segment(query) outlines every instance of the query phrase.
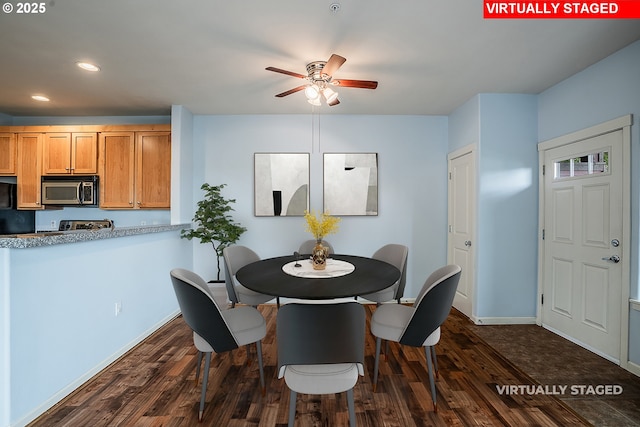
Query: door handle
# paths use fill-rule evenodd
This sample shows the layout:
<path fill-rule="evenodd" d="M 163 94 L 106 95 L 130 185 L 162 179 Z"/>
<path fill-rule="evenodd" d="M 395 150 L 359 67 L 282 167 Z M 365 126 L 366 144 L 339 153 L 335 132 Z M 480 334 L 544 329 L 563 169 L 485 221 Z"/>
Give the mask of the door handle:
<path fill-rule="evenodd" d="M 471 245 L 471 241 L 469 240 L 467 240 L 464 242 L 465 246 L 470 247 Z"/>
<path fill-rule="evenodd" d="M 614 263 L 619 263 L 620 261 L 620 257 L 617 255 L 611 255 L 613 256 L 606 258 L 608 257 L 604 257 L 601 259 L 607 261 L 611 261 Z"/>

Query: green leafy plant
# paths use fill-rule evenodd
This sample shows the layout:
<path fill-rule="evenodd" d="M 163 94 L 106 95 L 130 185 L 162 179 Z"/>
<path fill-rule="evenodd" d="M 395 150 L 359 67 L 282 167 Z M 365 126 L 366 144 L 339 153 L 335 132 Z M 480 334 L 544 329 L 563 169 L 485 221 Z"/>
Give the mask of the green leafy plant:
<path fill-rule="evenodd" d="M 230 205 L 237 201 L 234 199 L 226 199 L 222 196 L 221 191 L 227 184 L 223 184 L 216 186 L 212 186 L 205 182 L 200 188 L 205 192 L 204 198 L 197 203 L 198 207 L 192 221 L 196 224 L 196 228 L 181 231 L 181 237 L 188 239 L 198 238 L 201 243 L 211 243 L 216 254 L 217 258 L 217 280 L 220 281 L 220 259 L 223 255 L 223 249 L 237 242 L 241 236 L 247 229 L 239 224 L 234 222 L 229 212 L 234 210 Z"/>

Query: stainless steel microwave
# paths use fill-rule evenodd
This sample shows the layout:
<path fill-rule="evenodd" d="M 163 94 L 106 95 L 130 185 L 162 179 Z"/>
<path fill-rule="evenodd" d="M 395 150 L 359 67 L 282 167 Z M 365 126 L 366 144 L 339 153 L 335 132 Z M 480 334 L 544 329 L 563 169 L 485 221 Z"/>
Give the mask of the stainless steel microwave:
<path fill-rule="evenodd" d="M 42 204 L 46 205 L 67 206 L 98 206 L 98 176 L 62 176 L 60 177 L 42 176 Z"/>

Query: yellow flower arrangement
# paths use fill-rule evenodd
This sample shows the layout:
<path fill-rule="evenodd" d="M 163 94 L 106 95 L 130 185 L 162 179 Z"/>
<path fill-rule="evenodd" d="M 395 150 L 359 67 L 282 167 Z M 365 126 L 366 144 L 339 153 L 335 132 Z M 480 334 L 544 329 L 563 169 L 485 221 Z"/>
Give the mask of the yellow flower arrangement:
<path fill-rule="evenodd" d="M 338 223 L 342 220 L 338 217 L 330 216 L 328 212 L 323 212 L 319 220 L 315 212 L 310 213 L 309 211 L 305 210 L 305 219 L 307 223 L 306 230 L 312 234 L 318 241 L 323 239 L 326 235 L 334 233 L 338 231 Z"/>

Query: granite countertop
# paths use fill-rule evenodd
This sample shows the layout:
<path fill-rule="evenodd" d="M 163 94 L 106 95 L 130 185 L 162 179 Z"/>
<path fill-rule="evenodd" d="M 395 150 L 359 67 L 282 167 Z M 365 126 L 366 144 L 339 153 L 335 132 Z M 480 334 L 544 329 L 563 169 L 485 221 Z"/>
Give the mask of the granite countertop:
<path fill-rule="evenodd" d="M 191 224 L 181 224 L 171 225 L 167 224 L 165 225 L 137 226 L 131 227 L 117 227 L 113 229 L 90 230 L 60 231 L 43 232 L 26 234 L 0 235 L 0 248 L 11 248 L 18 249 L 56 245 L 123 237 L 177 230 L 187 229 L 191 227 Z"/>

